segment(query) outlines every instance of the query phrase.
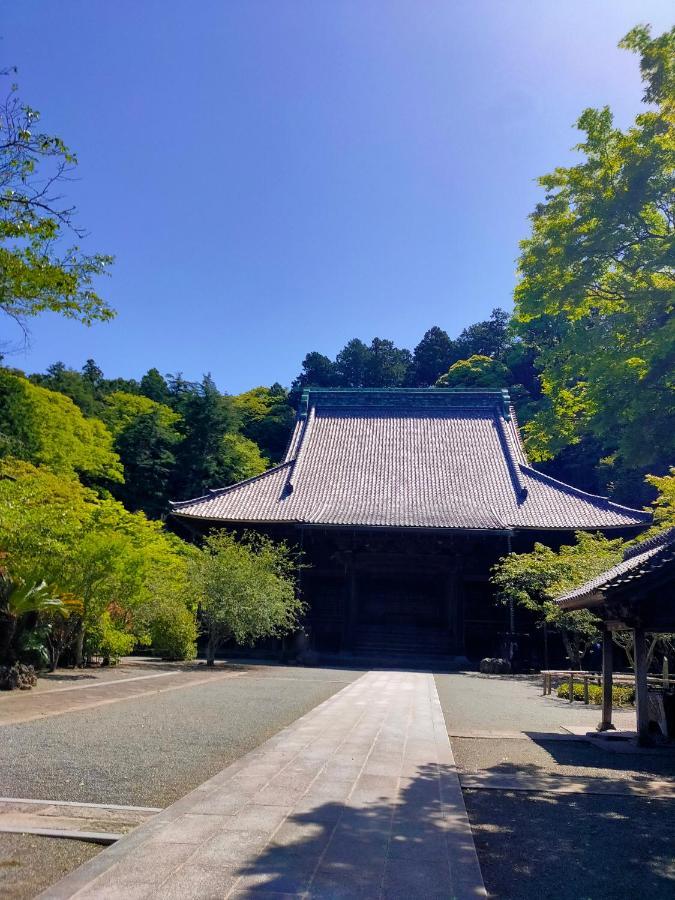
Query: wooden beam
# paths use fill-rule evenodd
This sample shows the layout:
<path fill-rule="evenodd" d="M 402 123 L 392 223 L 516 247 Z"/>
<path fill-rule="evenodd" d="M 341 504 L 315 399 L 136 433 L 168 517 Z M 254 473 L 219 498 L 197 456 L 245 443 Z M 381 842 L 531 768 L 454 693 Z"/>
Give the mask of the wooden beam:
<path fill-rule="evenodd" d="M 643 626 L 633 628 L 634 645 L 635 696 L 638 744 L 643 745 L 650 745 L 647 673 L 647 666 L 645 632 Z"/>
<path fill-rule="evenodd" d="M 597 731 L 615 730 L 612 720 L 613 658 L 613 643 L 611 634 L 608 628 L 604 626 L 602 632 L 602 682 L 603 686 L 602 707 L 602 718 L 597 727 Z"/>

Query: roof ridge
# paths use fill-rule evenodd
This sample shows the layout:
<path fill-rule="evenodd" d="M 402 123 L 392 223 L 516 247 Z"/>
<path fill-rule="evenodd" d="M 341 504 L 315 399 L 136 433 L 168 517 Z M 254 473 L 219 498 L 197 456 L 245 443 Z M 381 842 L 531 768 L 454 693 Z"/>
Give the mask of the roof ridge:
<path fill-rule="evenodd" d="M 184 506 L 191 505 L 200 501 L 209 500 L 216 496 L 220 496 L 242 486 L 258 481 L 287 467 L 294 461 L 289 460 L 272 467 L 264 472 L 227 486 L 221 488 L 211 489 L 205 494 L 198 497 L 188 499 L 181 501 L 169 501 L 169 505 L 174 509 L 178 509 Z"/>
<path fill-rule="evenodd" d="M 313 407 L 310 408 L 304 421 L 304 425 L 298 437 L 296 449 L 292 467 L 289 473 L 287 481 L 282 490 L 282 494 L 287 491 L 292 492 L 295 488 L 295 482 L 299 465 L 303 456 L 303 451 L 307 442 L 309 432 L 315 418 L 315 412 Z"/>
<path fill-rule="evenodd" d="M 657 533 L 624 550 L 623 557 L 623 561 L 627 561 L 661 546 L 666 546 L 675 542 L 675 527 L 671 527 L 663 531 Z"/>
<path fill-rule="evenodd" d="M 596 495 L 556 479 L 551 476 L 541 472 L 528 464 L 519 463 L 520 469 L 532 476 L 561 488 L 566 492 L 575 494 L 584 498 L 590 498 L 597 501 L 601 501 L 605 506 L 615 510 L 619 510 L 627 512 L 635 516 L 640 517 L 641 521 L 650 522 L 652 518 L 652 513 L 644 510 L 638 510 L 634 508 L 617 503 L 601 495 Z"/>
<path fill-rule="evenodd" d="M 516 486 L 516 499 L 520 502 L 524 501 L 527 497 L 528 491 L 521 474 L 519 461 L 516 460 L 514 450 L 511 444 L 510 438 L 507 432 L 506 425 L 500 413 L 498 408 L 495 408 L 494 413 L 501 445 L 502 445 L 512 483 Z"/>

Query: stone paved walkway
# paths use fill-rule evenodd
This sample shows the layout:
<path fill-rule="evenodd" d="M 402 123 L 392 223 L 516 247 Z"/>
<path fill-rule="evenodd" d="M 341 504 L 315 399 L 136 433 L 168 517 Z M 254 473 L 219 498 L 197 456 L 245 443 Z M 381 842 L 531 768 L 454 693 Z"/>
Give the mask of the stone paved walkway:
<path fill-rule="evenodd" d="M 425 673 L 369 672 L 43 893 L 42 898 L 165 898 L 337 898 L 473 898 L 486 896 L 434 679 Z"/>

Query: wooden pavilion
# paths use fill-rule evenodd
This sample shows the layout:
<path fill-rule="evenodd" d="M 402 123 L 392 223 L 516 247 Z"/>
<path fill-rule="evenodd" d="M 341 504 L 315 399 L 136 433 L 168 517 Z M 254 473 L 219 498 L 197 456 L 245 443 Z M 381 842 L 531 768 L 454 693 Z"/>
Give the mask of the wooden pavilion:
<path fill-rule="evenodd" d="M 260 476 L 172 505 L 171 515 L 195 538 L 212 528 L 257 529 L 301 547 L 309 567 L 302 572 L 302 593 L 309 606 L 308 624 L 315 649 L 324 653 L 469 656 L 498 655 L 506 634 L 516 628 L 507 611 L 495 606 L 489 583 L 490 568 L 508 551 L 528 552 L 538 539 L 552 546 L 571 541 L 576 530 L 597 530 L 616 535 L 633 535 L 650 521 L 649 515 L 566 485 L 535 470 L 527 460 L 509 397 L 505 391 L 455 391 L 444 389 L 309 389 L 304 394 L 285 460 Z"/>
<path fill-rule="evenodd" d="M 556 600 L 565 611 L 589 609 L 602 620 L 603 648 L 603 700 L 602 719 L 598 726 L 599 731 L 612 729 L 613 642 L 611 632 L 617 630 L 629 630 L 633 632 L 637 731 L 639 743 L 650 743 L 649 730 L 648 673 L 645 633 L 675 633 L 675 527 L 638 543 L 625 552 L 623 561 L 580 587 Z"/>

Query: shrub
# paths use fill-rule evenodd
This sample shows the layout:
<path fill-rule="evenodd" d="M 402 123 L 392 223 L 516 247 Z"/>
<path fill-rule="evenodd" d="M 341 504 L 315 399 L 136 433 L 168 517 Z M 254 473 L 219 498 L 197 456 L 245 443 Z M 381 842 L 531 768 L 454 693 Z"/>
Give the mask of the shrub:
<path fill-rule="evenodd" d="M 620 707 L 634 704 L 635 691 L 633 687 L 628 685 L 613 685 L 612 692 L 612 701 L 614 706 Z M 602 705 L 602 686 L 594 684 L 589 684 L 589 702 L 598 705 Z M 573 697 L 574 701 L 584 701 L 584 689 L 583 684 L 575 682 L 574 686 Z M 557 693 L 557 697 L 564 699 L 569 700 L 569 684 L 567 682 L 558 686 Z"/>
<path fill-rule="evenodd" d="M 85 642 L 85 651 L 87 658 L 102 657 L 105 662 L 116 662 L 122 656 L 130 654 L 135 647 L 136 639 L 134 635 L 115 627 L 110 614 L 106 611 L 101 616 L 97 622 L 92 625 L 86 635 Z"/>
<path fill-rule="evenodd" d="M 171 602 L 167 601 L 152 612 L 152 617 L 147 625 L 151 646 L 164 657 L 172 660 L 193 659 L 196 655 L 197 626 L 195 614 L 179 601 Z"/>

